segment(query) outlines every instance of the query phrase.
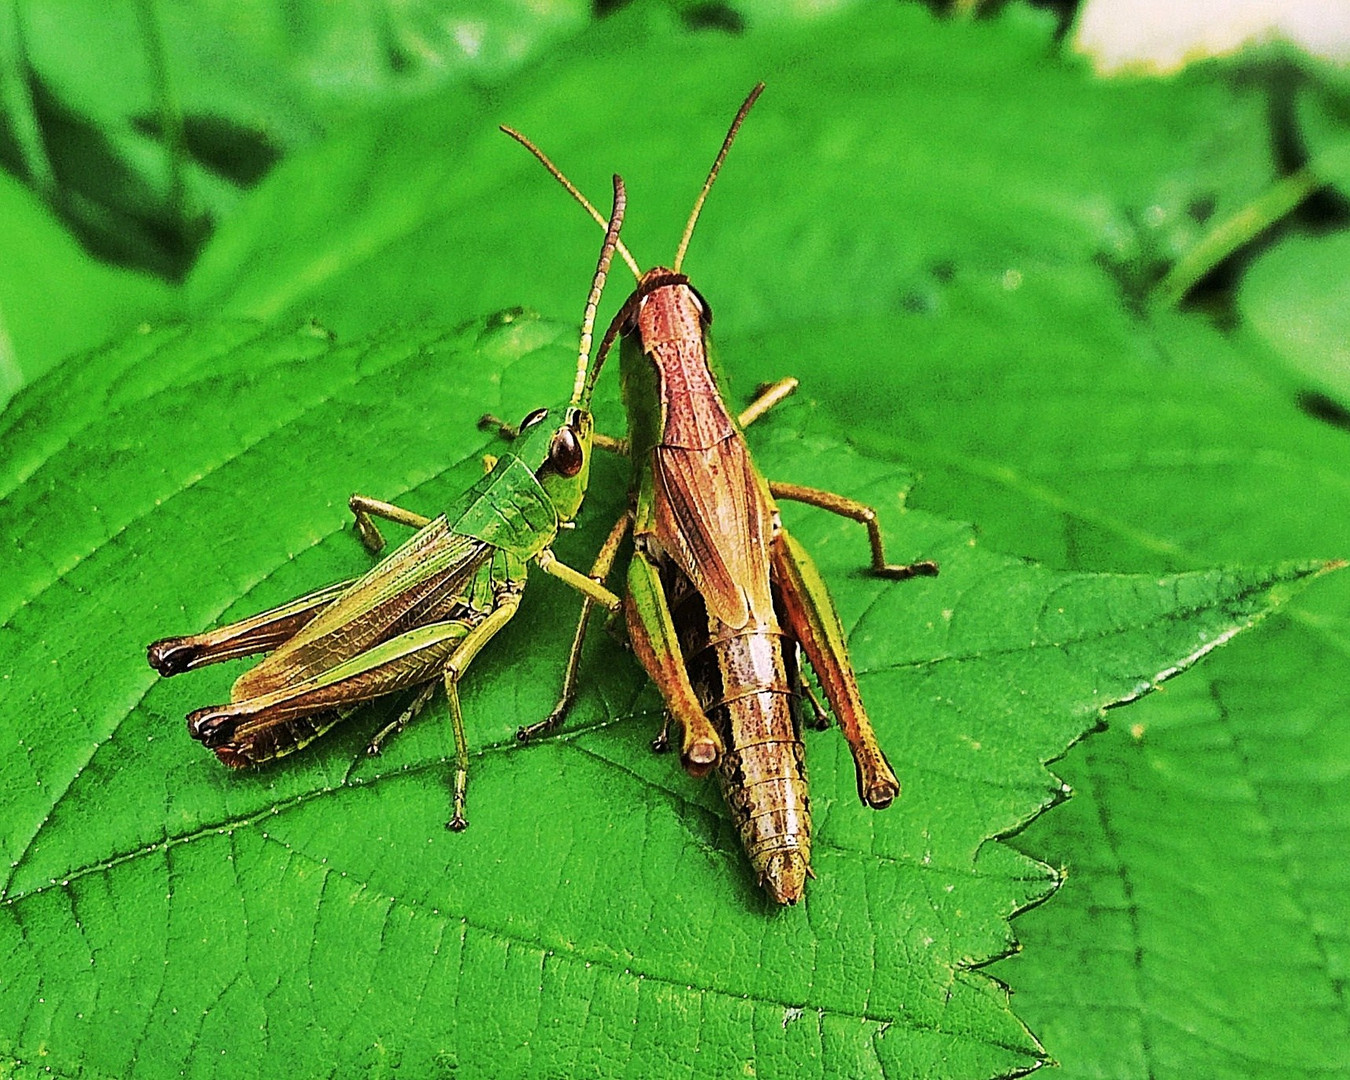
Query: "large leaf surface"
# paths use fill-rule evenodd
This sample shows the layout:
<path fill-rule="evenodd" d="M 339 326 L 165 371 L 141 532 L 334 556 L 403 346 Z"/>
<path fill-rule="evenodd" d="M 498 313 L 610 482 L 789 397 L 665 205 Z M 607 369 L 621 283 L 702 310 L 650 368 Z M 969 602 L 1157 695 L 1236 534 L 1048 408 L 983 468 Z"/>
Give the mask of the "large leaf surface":
<path fill-rule="evenodd" d="M 149 331 L 99 360 L 122 371 L 117 395 L 54 376 L 20 398 L 9 439 L 32 450 L 2 512 L 21 559 L 5 586 L 6 731 L 22 753 L 6 757 L 4 948 L 11 957 L 4 1025 L 9 1053 L 68 1072 L 156 1076 L 186 1068 L 219 1075 L 457 1066 L 462 1075 L 725 1072 L 752 1064 L 759 1075 L 838 1074 L 984 1075 L 1033 1066 L 1040 1053 L 992 982 L 969 967 L 1009 948 L 1007 917 L 1051 888 L 1050 871 L 986 839 L 1017 827 L 1060 795 L 1042 764 L 1097 721 L 1101 707 L 1138 694 L 1257 617 L 1314 567 L 1160 578 L 1057 574 L 981 551 L 963 526 L 896 508 L 904 478 L 889 464 L 851 454 L 801 405 L 768 422 L 759 444 L 768 471 L 836 484 L 881 504 L 895 546 L 943 560 L 941 579 L 892 585 L 858 573 L 865 546 L 855 525 L 803 515 L 799 527 L 836 587 L 865 694 L 907 792 L 882 815 L 856 805 L 851 766 L 837 732 L 809 736 L 819 847 L 809 897 L 797 910 L 772 911 L 753 883 L 716 794 L 646 748 L 660 705 L 612 640 L 597 640 L 571 732 L 526 750 L 514 746 L 514 727 L 543 713 L 554 693 L 575 600 L 549 580 L 533 583 L 522 615 L 470 672 L 465 697 L 474 751 L 470 831 L 447 834 L 447 740 L 442 709 L 400 737 L 379 761 L 355 756 L 381 710 L 367 710 L 309 752 L 257 774 L 230 774 L 185 736 L 181 713 L 226 695 L 231 669 L 160 681 L 142 662 L 147 639 L 247 612 L 358 569 L 365 556 L 346 530 L 343 492 L 357 486 L 431 512 L 477 473 L 485 439 L 464 421 L 485 405 L 511 415 L 567 387 L 571 331 L 521 316 L 455 332 L 407 331 L 335 349 L 316 331 L 264 336 L 243 327 Z M 616 469 L 605 468 L 572 561 L 580 561 L 617 505 Z M 40 419 L 46 394 L 58 395 L 72 426 L 55 442 Z"/>
<path fill-rule="evenodd" d="M 1231 202 L 1265 173 L 1265 154 L 1256 146 L 1261 113 L 1214 83 L 1168 92 L 1150 85 L 1096 85 L 1068 65 L 1043 63 L 1049 41 L 1039 24 L 941 26 L 918 8 L 890 8 L 737 36 L 680 33 L 664 9 L 640 5 L 594 28 L 582 49 L 557 53 L 488 105 L 456 96 L 380 117 L 282 165 L 205 253 L 188 286 L 199 308 L 257 317 L 316 315 L 339 331 L 374 330 L 395 311 L 409 317 L 451 310 L 491 310 L 522 302 L 559 318 L 574 318 L 575 299 L 556 278 L 520 276 L 544 246 L 589 257 L 599 230 L 523 149 L 495 130 L 503 122 L 529 135 L 595 202 L 604 202 L 613 171 L 627 180 L 631 207 L 624 236 L 644 268 L 672 260 L 682 226 L 738 102 L 759 79 L 768 84 L 704 210 L 685 266 L 714 305 L 720 332 L 927 305 L 937 282 L 956 266 L 1002 279 L 1005 273 L 1065 275 L 1074 289 L 1086 260 L 1133 256 L 1140 245 L 1163 245 L 1150 228 L 1186 231 L 1192 201 Z M 1238 194 L 1211 184 L 1202 168 L 1218 159 Z"/>
<path fill-rule="evenodd" d="M 1063 763 L 1078 800 L 1035 825 L 1016 846 L 1071 870 L 1060 896 L 1016 924 L 1026 950 L 997 969 L 1017 990 L 1016 1006 L 1070 1075 L 1318 1075 L 1344 1064 L 1348 1028 L 1342 989 L 1347 960 L 1344 843 L 1350 832 L 1345 764 L 1350 761 L 1343 679 L 1347 644 L 1345 583 L 1333 582 L 1297 605 L 1261 649 L 1255 642 L 1217 657 L 1199 680 L 1146 701 Z M 1350 487 L 1345 470 L 1346 433 L 1305 413 L 1250 372 L 1261 367 L 1262 346 L 1215 331 L 1191 316 L 1160 315 L 1149 325 L 1116 316 L 1092 294 L 1073 304 L 1057 289 L 1029 283 L 1010 301 L 991 284 L 958 280 L 943 294 L 940 314 L 850 324 L 846 332 L 861 354 L 883 340 L 905 342 L 904 371 L 876 373 L 867 399 L 849 403 L 844 386 L 822 392 L 842 406 L 860 442 L 896 446 L 923 472 L 913 503 L 975 519 L 992 544 L 1079 569 L 1151 565 L 1165 572 L 1243 553 L 1342 553 Z M 825 349 L 782 333 L 742 342 L 745 354 L 767 358 L 792 346 L 806 369 L 825 364 Z M 875 406 L 888 387 L 926 405 L 895 412 Z"/>
<path fill-rule="evenodd" d="M 665 259 L 736 96 L 760 76 L 771 83 L 709 205 L 687 265 L 716 310 L 725 359 L 740 387 L 790 371 L 881 460 L 919 465 L 915 504 L 978 525 L 993 544 L 1073 569 L 1175 569 L 1344 553 L 1344 436 L 1301 415 L 1258 376 L 1267 342 L 1336 397 L 1338 369 L 1326 362 L 1336 239 L 1312 249 L 1326 271 L 1310 278 L 1279 245 L 1243 288 L 1240 314 L 1266 341 L 1217 333 L 1193 316 L 1132 317 L 1142 290 L 1195 241 L 1210 207 L 1222 219 L 1270 183 L 1264 100 L 1249 76 L 1232 91 L 1211 71 L 1166 84 L 1101 85 L 1054 61 L 1044 28 L 1018 16 L 990 26 L 942 27 L 920 12 L 872 11 L 805 30 L 686 35 L 664 16 L 639 9 L 612 20 L 483 103 L 458 96 L 377 119 L 290 163 L 243 204 L 191 283 L 202 314 L 321 315 L 348 335 L 428 313 L 450 320 L 522 300 L 574 319 L 579 284 L 535 267 L 579 267 L 594 258 L 595 231 L 522 153 L 491 132 L 504 119 L 531 133 L 595 196 L 619 167 L 631 183 L 630 241 L 642 259 Z M 1344 583 L 1336 583 L 1191 681 L 1137 706 L 1064 764 L 1080 801 L 1045 818 L 1018 844 L 1071 872 L 1065 889 L 1018 925 L 1029 949 L 997 970 L 1018 988 L 1017 1007 L 1069 1075 L 1321 1075 L 1345 1064 L 1345 820 Z M 366 565 L 337 529 L 347 489 L 402 492 L 459 460 L 464 472 L 413 493 L 432 505 L 477 467 L 458 414 L 440 423 L 436 453 L 414 468 L 387 436 L 357 430 L 415 403 L 384 395 L 341 413 L 355 445 L 290 456 L 212 394 L 142 411 L 109 453 L 120 461 L 145 432 L 211 415 L 224 429 L 199 435 L 218 463 L 246 444 L 290 464 L 256 483 L 301 517 L 324 498 L 323 520 L 291 523 L 237 502 L 240 473 L 169 453 L 90 497 L 80 478 L 111 468 L 96 451 L 57 470 L 45 463 L 84 444 L 89 415 L 68 405 L 104 394 L 113 413 L 172 385 L 190 357 L 162 366 L 164 342 L 156 333 L 82 361 L 4 416 L 8 492 L 31 478 L 2 531 L 22 539 L 10 588 L 19 608 L 4 638 L 51 648 L 90 622 L 70 597 L 131 619 L 141 639 L 246 612 Z M 240 781 L 187 754 L 197 788 L 159 768 L 147 786 L 97 755 L 102 740 L 139 721 L 144 745 L 117 745 L 117 763 L 183 737 L 180 711 L 222 696 L 231 673 L 205 673 L 152 690 L 156 721 L 125 714 L 149 682 L 92 718 L 80 696 L 141 663 L 129 630 L 118 657 L 88 658 L 73 694 L 25 681 L 22 700 L 70 709 L 23 745 L 51 783 L 101 782 L 99 823 L 148 796 L 176 809 L 210 777 L 216 799 L 240 799 Z M 8 326 L 60 351 L 163 307 L 92 268 L 43 269 L 1 297 Z M 105 949 L 77 996 L 45 994 L 9 1048 L 37 1063 L 89 1046 L 114 1063 L 137 1032 L 84 1025 L 90 1000 L 121 1011 L 160 986 L 148 976 L 134 985 Z M 530 588 L 563 611 L 508 630 L 468 680 L 475 722 L 485 701 L 510 698 L 523 716 L 546 709 L 573 602 L 547 579 Z M 164 471 L 157 497 L 200 485 L 207 551 L 166 570 L 162 614 L 142 606 L 150 582 L 102 561 L 135 534 L 155 470 Z M 348 1028 L 328 1020 L 376 982 L 313 978 L 323 1026 L 279 1018 L 303 994 L 257 961 L 229 990 L 242 1011 L 196 1019 L 199 1032 L 271 999 L 267 1046 L 331 1047 Z M 16 874 L 107 863 L 57 796 L 23 773 L 14 784 L 13 851 L 37 836 Z M 266 777 L 233 810 L 250 819 L 274 798 L 294 820 L 325 785 L 351 798 L 348 770 L 374 716 Z M 808 1023 L 818 1048 L 839 1021 L 792 1008 L 787 1025 L 708 1022 L 729 1038 L 751 1032 L 761 1074 L 787 1060 Z M 658 708 L 623 685 L 597 643 L 592 721 Z M 565 1023 L 578 1059 L 628 1030 L 591 997 Z M 690 784 L 741 902 L 757 900 L 710 794 Z M 227 327 L 193 334 L 190 353 L 206 372 L 257 333 Z M 326 351 L 320 338 L 288 335 L 257 347 L 247 369 Z M 1004 1057 L 953 1060 L 953 1071 L 977 1076 L 1030 1060 L 1022 1035 Z M 841 766 L 830 827 L 867 826 Z M 667 761 L 638 752 L 629 763 L 641 785 L 683 783 Z M 196 907 L 206 921 L 260 893 L 232 882 Z M 844 758 L 833 733 L 810 737 L 817 801 L 826 757 Z M 817 482 L 841 487 L 859 464 L 822 453 Z M 597 477 L 592 526 L 623 479 L 614 468 Z M 571 753 L 588 738 L 637 745 L 619 722 L 563 743 Z M 1033 870 L 1026 885 L 999 889 L 1004 914 L 1045 884 Z M 116 888 L 129 922 L 164 908 Z M 164 809 L 121 836 L 164 837 Z M 304 972 L 344 947 L 317 944 L 295 961 Z M 381 1041 L 359 1062 L 374 1069 L 400 1059 Z M 863 1072 L 866 1058 L 829 1058 L 824 1070 Z M 517 385 L 514 400 L 532 405 L 557 393 Z M 422 781 L 435 788 L 445 773 L 428 752 Z M 162 990 L 145 1031 L 173 1013 Z M 569 553 L 583 563 L 599 536 L 592 530 Z M 472 689 L 498 665 L 518 677 Z M 920 769 L 901 803 L 876 820 L 907 814 Z M 440 790 L 415 828 L 445 814 Z M 743 943 L 721 968 L 755 965 Z M 505 741 L 509 718 L 475 737 Z M 474 837 L 495 803 L 475 802 Z M 478 392 L 449 406 L 476 416 Z M 432 719 L 412 739 L 444 740 Z M 278 865 L 304 865 L 293 840 Z M 839 969 L 837 953 L 817 956 L 817 970 Z M 294 408 L 328 410 L 312 392 Z"/>

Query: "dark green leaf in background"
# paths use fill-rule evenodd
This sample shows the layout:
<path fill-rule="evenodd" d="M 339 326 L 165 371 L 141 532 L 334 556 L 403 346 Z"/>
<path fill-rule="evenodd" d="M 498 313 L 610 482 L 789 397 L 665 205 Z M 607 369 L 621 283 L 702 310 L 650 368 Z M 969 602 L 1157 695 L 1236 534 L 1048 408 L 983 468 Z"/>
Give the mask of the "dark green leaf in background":
<path fill-rule="evenodd" d="M 1342 232 L 1321 239 L 1293 238 L 1268 253 L 1252 267 L 1243 284 L 1239 299 L 1245 320 L 1258 338 L 1263 339 L 1288 367 L 1297 385 L 1326 397 L 1345 408 L 1350 407 L 1350 235 Z"/>
<path fill-rule="evenodd" d="M 0 11 L 0 166 L 29 185 L 95 256 L 171 279 L 181 278 L 216 223 L 232 215 L 244 191 L 256 184 L 283 155 L 350 126 L 358 116 L 476 80 L 502 79 L 550 43 L 583 29 L 589 8 L 576 0 L 468 4 L 427 2 L 364 5 L 272 2 L 167 4 L 144 0 L 17 0 Z M 20 326 L 11 356 L 0 353 L 0 401 L 59 358 L 130 325 L 99 314 L 114 306 L 100 279 L 109 273 L 86 259 L 47 310 L 56 318 L 99 327 L 102 333 L 82 337 L 70 331 L 49 341 Z M 7 250 L 22 261 L 0 260 L 0 273 L 27 271 L 28 222 L 5 208 Z M 0 278 L 0 306 L 28 314 L 24 286 Z M 119 288 L 110 296 L 132 310 L 155 301 L 147 296 L 122 296 Z M 65 236 L 51 243 L 70 247 Z"/>
<path fill-rule="evenodd" d="M 110 332 L 123 333 L 148 315 L 156 315 L 177 303 L 164 285 L 153 278 L 102 264 L 90 258 L 30 192 L 10 177 L 0 175 L 0 217 L 4 222 L 4 257 L 0 259 L 0 400 L 7 400 L 24 382 L 43 371 L 60 358 L 103 342 Z"/>

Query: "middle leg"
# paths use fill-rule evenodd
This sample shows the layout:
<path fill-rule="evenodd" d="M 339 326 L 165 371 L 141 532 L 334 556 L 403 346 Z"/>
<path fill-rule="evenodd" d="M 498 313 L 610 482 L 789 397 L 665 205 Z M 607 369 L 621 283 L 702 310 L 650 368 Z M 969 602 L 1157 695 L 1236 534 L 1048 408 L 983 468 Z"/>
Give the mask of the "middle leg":
<path fill-rule="evenodd" d="M 863 503 L 828 491 L 790 483 L 769 481 L 770 493 L 776 498 L 799 502 L 817 507 L 861 523 L 866 527 L 872 552 L 872 573 L 895 580 L 901 580 L 917 576 L 937 576 L 938 564 L 929 560 L 906 564 L 890 564 L 886 562 L 883 541 L 875 509 Z"/>

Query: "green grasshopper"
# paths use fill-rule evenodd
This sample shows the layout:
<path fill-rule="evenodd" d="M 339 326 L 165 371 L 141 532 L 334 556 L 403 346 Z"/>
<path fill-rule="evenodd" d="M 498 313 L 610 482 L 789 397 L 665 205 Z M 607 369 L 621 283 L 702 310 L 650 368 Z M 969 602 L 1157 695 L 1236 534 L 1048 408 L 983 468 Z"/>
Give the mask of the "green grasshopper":
<path fill-rule="evenodd" d="M 739 418 L 727 411 L 709 357 L 710 308 L 679 271 L 700 210 L 745 116 L 764 87 L 760 83 L 745 101 L 732 124 L 686 225 L 672 268 L 656 267 L 643 275 L 622 242 L 616 246 L 639 282 L 603 337 L 588 379 L 593 384 L 616 335 L 622 337 L 621 377 L 630 433 L 626 442 L 596 435 L 596 445 L 629 454 L 634 464 L 631 503 L 596 560 L 603 581 L 625 529 L 631 528 L 635 545 L 627 580 L 625 615 L 632 647 L 662 692 L 668 712 L 682 727 L 681 759 L 687 771 L 699 777 L 715 766 L 754 871 L 774 901 L 790 905 L 800 898 L 810 871 L 811 821 L 803 751 L 792 704 L 802 683 L 797 652 L 804 651 L 850 745 L 862 803 L 880 810 L 897 798 L 900 788 L 866 714 L 846 651 L 844 630 L 826 586 L 811 558 L 783 526 L 775 499 L 795 499 L 865 524 L 872 547 L 871 572 L 894 579 L 937 574 L 936 563 L 888 564 L 874 509 L 828 491 L 766 480 L 751 460 L 742 430 L 796 388 L 796 379 L 784 379 L 765 390 Z M 570 704 L 589 608 L 584 603 L 561 700 L 549 718 L 518 733 L 525 740 L 557 724 Z M 605 220 L 543 154 L 519 133 L 503 129 L 527 147 L 595 218 Z M 665 746 L 666 729 L 654 745 Z"/>
<path fill-rule="evenodd" d="M 349 500 L 363 544 L 376 554 L 384 546 L 374 516 L 419 529 L 409 540 L 360 578 L 333 585 L 247 619 L 205 633 L 159 640 L 148 646 L 148 663 L 166 677 L 222 660 L 274 650 L 233 684 L 228 704 L 197 709 L 187 716 L 188 731 L 232 768 L 260 764 L 302 748 L 348 714 L 356 704 L 405 689 L 422 687 L 407 708 L 374 736 L 367 750 L 373 754 L 423 708 L 440 682 L 446 689 L 456 751 L 453 810 L 448 828 L 463 830 L 468 756 L 457 684 L 475 656 L 516 613 L 531 562 L 575 588 L 591 603 L 617 610 L 622 601 L 603 585 L 557 560 L 551 548 L 559 532 L 575 518 L 587 488 L 593 437 L 587 369 L 596 312 L 623 218 L 626 197 L 621 179 L 614 176 L 614 204 L 585 310 L 573 396 L 557 427 L 546 424 L 550 410 L 539 409 L 524 417 L 516 443 L 446 512 L 433 519 L 360 494 Z"/>

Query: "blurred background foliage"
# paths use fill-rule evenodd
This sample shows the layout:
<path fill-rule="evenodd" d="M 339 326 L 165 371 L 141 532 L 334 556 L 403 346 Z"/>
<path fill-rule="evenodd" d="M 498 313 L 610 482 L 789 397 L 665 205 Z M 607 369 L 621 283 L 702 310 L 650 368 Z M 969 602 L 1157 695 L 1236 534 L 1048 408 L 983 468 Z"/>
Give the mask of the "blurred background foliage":
<path fill-rule="evenodd" d="M 747 132 L 690 253 L 738 381 L 795 372 L 864 446 L 899 454 L 921 475 L 910 505 L 977 523 L 986 545 L 1066 569 L 1153 572 L 1347 554 L 1350 513 L 1350 84 L 1343 68 L 1270 42 L 1160 76 L 1139 66 L 1105 79 L 1074 51 L 1076 5 L 687 3 L 591 6 L 576 2 L 155 3 L 150 0 L 12 0 L 0 15 L 0 397 L 21 393 L 64 358 L 148 322 L 235 314 L 282 326 L 314 316 L 343 337 L 430 317 L 456 321 L 516 303 L 575 319 L 571 286 L 480 271 L 591 251 L 589 225 L 493 127 L 507 121 L 530 132 L 591 192 L 620 168 L 644 202 L 625 234 L 636 251 L 661 256 L 707 155 L 665 135 L 665 118 L 697 113 L 715 131 L 758 61 L 780 110 Z M 1350 847 L 1350 587 L 1334 578 L 1172 688 L 1143 702 L 1057 764 L 1078 796 L 1011 839 L 1017 848 L 1068 872 L 1057 897 L 1014 923 L 1024 951 L 993 969 L 1015 991 L 1014 1007 L 1067 1076 L 1321 1076 L 1350 1066 L 1350 876 L 1343 853 Z M 861 372 L 847 362 L 855 341 L 895 342 L 894 370 Z"/>

